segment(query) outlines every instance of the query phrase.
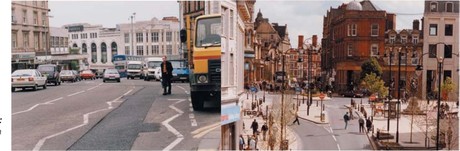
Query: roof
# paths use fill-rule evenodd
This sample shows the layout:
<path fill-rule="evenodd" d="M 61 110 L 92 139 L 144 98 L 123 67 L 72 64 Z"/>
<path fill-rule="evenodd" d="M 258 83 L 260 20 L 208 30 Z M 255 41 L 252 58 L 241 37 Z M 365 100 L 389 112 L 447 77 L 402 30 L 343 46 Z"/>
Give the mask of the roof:
<path fill-rule="evenodd" d="M 277 25 L 272 27 L 278 32 L 279 36 L 283 39 L 285 37 L 286 33 L 286 26 L 279 26 Z"/>

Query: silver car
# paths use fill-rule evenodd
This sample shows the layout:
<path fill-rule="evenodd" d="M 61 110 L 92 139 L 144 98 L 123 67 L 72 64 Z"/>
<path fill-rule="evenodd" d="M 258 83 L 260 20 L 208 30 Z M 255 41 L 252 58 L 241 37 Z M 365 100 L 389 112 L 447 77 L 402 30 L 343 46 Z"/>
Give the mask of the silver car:
<path fill-rule="evenodd" d="M 103 82 L 105 83 L 107 81 L 113 81 L 120 82 L 120 74 L 119 74 L 117 69 L 107 69 L 104 71 L 103 78 Z"/>
<path fill-rule="evenodd" d="M 12 92 L 15 92 L 16 88 L 20 88 L 23 90 L 26 88 L 32 88 L 34 91 L 38 89 L 38 87 L 43 87 L 41 88 L 46 89 L 46 87 L 47 77 L 41 74 L 38 70 L 34 69 L 20 69 L 22 70 L 17 70 L 12 73 L 12 79 L 11 77 L 12 87 Z"/>

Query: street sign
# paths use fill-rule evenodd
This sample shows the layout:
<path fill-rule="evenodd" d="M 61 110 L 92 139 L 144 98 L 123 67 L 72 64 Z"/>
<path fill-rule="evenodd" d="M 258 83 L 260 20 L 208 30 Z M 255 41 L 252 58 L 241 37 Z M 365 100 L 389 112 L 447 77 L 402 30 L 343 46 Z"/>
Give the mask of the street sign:
<path fill-rule="evenodd" d="M 374 101 L 376 98 L 376 97 L 373 93 L 369 98 L 370 101 Z"/>
<path fill-rule="evenodd" d="M 321 101 L 322 100 L 325 98 L 325 94 L 324 93 L 320 93 L 319 98 L 320 96 Z"/>
<path fill-rule="evenodd" d="M 299 87 L 297 87 L 295 88 L 296 92 L 301 92 L 301 88 Z"/>

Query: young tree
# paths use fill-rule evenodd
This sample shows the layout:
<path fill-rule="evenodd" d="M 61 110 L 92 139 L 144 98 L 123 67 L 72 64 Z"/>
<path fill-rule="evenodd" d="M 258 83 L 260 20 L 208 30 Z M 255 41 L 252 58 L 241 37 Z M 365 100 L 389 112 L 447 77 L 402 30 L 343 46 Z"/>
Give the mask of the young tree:
<path fill-rule="evenodd" d="M 444 82 L 441 86 L 442 94 L 442 98 L 444 101 L 448 101 L 448 95 L 452 92 L 454 91 L 455 87 L 455 85 L 450 77 L 447 77 L 444 81 Z"/>
<path fill-rule="evenodd" d="M 388 94 L 388 88 L 384 86 L 384 81 L 378 76 L 374 73 L 369 73 L 371 74 L 367 74 L 362 80 L 364 87 L 368 89 L 372 94 L 377 93 L 380 99 L 381 98 L 385 98 Z"/>
<path fill-rule="evenodd" d="M 365 62 L 361 65 L 361 72 L 360 79 L 361 79 L 365 78 L 367 74 L 369 74 L 373 73 L 378 77 L 380 77 L 381 76 L 383 72 L 376 58 L 371 57 L 370 59 Z"/>

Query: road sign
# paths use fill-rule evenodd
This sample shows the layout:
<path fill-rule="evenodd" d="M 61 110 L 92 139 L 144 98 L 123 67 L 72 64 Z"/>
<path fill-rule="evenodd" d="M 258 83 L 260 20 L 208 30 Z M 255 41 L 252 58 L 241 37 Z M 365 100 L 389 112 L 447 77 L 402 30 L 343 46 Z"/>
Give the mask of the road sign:
<path fill-rule="evenodd" d="M 373 93 L 369 98 L 370 101 L 374 101 L 376 98 L 376 97 Z"/>
<path fill-rule="evenodd" d="M 320 96 L 321 101 L 322 100 L 325 98 L 325 94 L 324 93 L 320 93 L 319 98 Z"/>

